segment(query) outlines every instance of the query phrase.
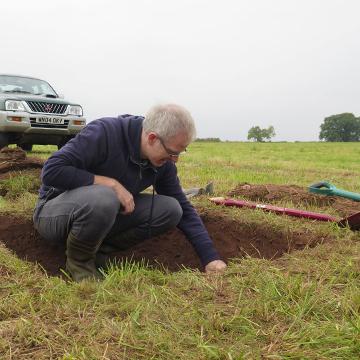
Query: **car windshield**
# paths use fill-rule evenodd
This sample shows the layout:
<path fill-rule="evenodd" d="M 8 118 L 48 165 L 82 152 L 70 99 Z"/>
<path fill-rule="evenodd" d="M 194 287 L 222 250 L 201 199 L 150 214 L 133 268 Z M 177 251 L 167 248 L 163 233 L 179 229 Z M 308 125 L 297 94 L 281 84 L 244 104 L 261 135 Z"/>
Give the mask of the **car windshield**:
<path fill-rule="evenodd" d="M 0 75 L 0 93 L 20 93 L 27 94 L 40 95 L 52 97 L 58 97 L 57 93 L 54 90 L 48 83 L 42 80 L 24 77 L 18 76 Z"/>

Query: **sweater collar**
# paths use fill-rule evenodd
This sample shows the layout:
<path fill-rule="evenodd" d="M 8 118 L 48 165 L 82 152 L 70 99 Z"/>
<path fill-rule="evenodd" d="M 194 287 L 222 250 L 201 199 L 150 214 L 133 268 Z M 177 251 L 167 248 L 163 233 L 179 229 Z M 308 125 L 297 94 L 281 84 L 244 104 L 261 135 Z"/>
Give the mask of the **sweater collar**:
<path fill-rule="evenodd" d="M 141 140 L 143 125 L 142 127 L 144 117 L 140 116 L 134 116 L 129 123 L 129 139 L 133 140 L 129 145 L 130 160 L 144 169 L 149 168 L 156 170 L 156 168 L 147 160 L 141 159 Z"/>

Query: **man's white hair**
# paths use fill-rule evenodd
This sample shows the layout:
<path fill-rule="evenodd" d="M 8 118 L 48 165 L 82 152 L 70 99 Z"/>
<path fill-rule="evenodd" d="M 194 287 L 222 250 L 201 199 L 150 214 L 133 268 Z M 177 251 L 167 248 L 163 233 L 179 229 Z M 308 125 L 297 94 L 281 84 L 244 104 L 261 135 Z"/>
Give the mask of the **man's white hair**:
<path fill-rule="evenodd" d="M 143 124 L 143 128 L 146 133 L 155 132 L 165 141 L 181 133 L 185 133 L 188 137 L 189 143 L 196 139 L 196 130 L 194 122 L 190 112 L 183 107 L 175 104 L 165 104 L 163 105 L 157 105 L 152 107 L 146 114 Z"/>

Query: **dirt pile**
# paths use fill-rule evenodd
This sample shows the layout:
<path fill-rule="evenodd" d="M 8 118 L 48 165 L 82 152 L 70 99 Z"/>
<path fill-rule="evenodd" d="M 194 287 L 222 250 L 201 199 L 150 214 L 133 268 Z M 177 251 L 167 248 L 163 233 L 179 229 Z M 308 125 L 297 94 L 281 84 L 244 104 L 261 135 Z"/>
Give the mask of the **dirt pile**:
<path fill-rule="evenodd" d="M 0 150 L 0 175 L 5 174 L 11 171 L 23 170 L 27 169 L 31 169 L 35 168 L 40 169 L 43 167 L 44 161 L 40 159 L 36 158 L 28 158 L 25 151 L 20 148 L 10 148 L 6 147 Z"/>
<path fill-rule="evenodd" d="M 271 204 L 282 202 L 283 203 L 290 202 L 300 209 L 306 206 L 315 206 L 319 208 L 328 208 L 330 207 L 336 210 L 340 217 L 346 217 L 352 214 L 360 211 L 360 202 L 356 202 L 351 200 L 336 196 L 327 196 L 310 193 L 307 189 L 294 185 L 289 185 L 289 186 L 269 184 L 261 185 L 255 185 L 244 183 L 238 185 L 227 194 L 229 197 L 242 198 L 256 202 Z"/>

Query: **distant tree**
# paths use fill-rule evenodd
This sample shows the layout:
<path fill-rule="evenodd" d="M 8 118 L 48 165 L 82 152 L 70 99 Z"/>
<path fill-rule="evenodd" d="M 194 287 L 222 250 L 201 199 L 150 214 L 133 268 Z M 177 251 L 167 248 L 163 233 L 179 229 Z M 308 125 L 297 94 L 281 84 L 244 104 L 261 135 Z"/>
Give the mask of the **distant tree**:
<path fill-rule="evenodd" d="M 250 129 L 248 132 L 248 140 L 254 139 L 252 140 L 256 141 L 261 142 L 263 141 L 262 130 L 259 126 L 255 126 L 251 128 Z"/>
<path fill-rule="evenodd" d="M 353 142 L 360 141 L 360 118 L 356 118 L 352 113 L 343 113 L 341 114 L 333 115 L 325 118 L 323 124 L 319 125 L 321 130 L 319 136 L 320 140 L 324 140 L 330 142 Z"/>
<path fill-rule="evenodd" d="M 273 126 L 270 126 L 266 129 L 262 129 L 258 126 L 253 126 L 248 132 L 248 140 L 254 139 L 253 140 L 258 142 L 262 142 L 266 139 L 269 140 L 273 137 L 275 136 L 275 131 Z"/>
<path fill-rule="evenodd" d="M 270 139 L 274 137 L 276 135 L 275 132 L 274 127 L 272 126 L 270 126 L 266 129 L 261 130 L 263 131 L 263 137 L 268 140 L 270 141 Z"/>

